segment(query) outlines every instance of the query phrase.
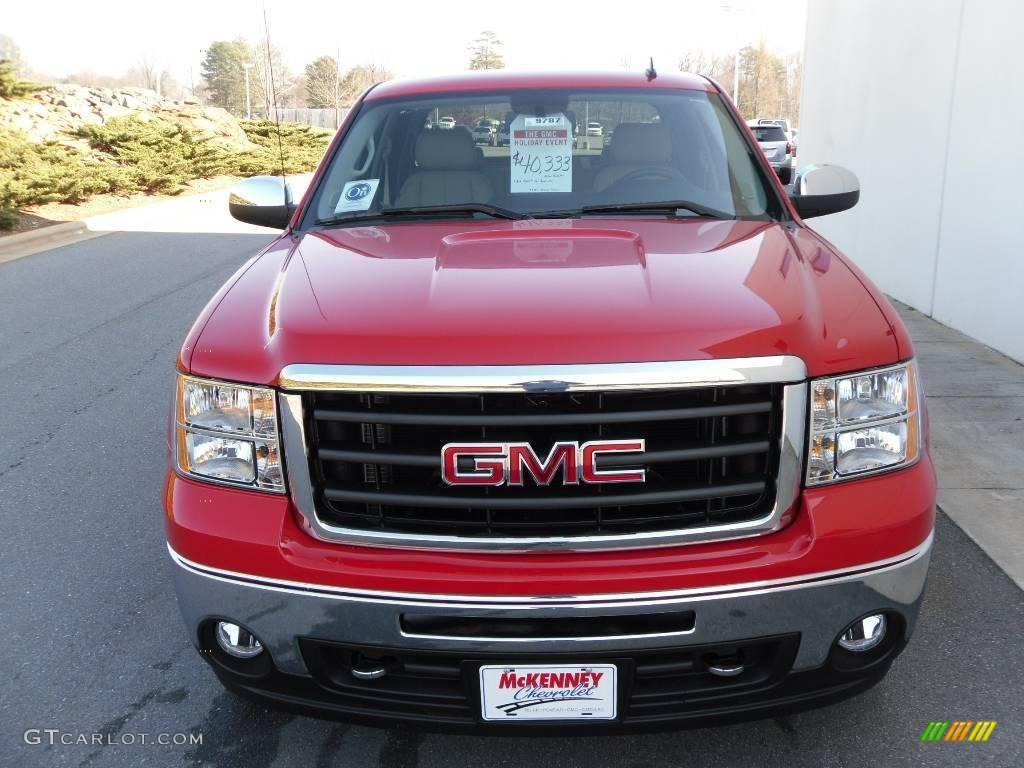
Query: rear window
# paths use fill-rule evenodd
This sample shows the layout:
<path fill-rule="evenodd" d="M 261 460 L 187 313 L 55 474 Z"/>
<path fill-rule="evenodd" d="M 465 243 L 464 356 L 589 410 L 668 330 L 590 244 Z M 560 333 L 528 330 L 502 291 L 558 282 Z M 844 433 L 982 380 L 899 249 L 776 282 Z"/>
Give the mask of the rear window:
<path fill-rule="evenodd" d="M 778 126 L 770 125 L 768 126 L 756 126 L 751 128 L 757 142 L 763 142 L 788 141 L 783 129 Z"/>

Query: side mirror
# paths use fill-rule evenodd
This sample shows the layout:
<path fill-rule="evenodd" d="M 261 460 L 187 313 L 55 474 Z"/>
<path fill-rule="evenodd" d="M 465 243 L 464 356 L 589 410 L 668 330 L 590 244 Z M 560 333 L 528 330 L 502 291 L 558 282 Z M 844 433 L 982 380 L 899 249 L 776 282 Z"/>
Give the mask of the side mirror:
<path fill-rule="evenodd" d="M 290 185 L 281 177 L 269 176 L 256 176 L 244 180 L 232 188 L 229 195 L 229 212 L 232 217 L 242 222 L 277 229 L 286 229 L 295 208 Z"/>
<path fill-rule="evenodd" d="M 860 192 L 859 183 L 855 174 L 842 166 L 822 164 L 806 166 L 800 169 L 792 185 L 791 200 L 800 216 L 805 219 L 840 212 L 854 207 L 858 203 Z"/>

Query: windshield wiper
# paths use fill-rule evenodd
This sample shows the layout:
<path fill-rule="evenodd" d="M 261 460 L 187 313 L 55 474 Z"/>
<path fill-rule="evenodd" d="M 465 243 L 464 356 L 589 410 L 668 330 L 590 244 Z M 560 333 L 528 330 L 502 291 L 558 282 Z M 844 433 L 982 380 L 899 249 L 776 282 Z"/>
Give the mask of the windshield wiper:
<path fill-rule="evenodd" d="M 731 220 L 737 217 L 733 214 L 690 201 L 678 200 L 671 201 L 635 202 L 617 204 L 585 206 L 579 209 L 579 214 L 608 214 L 638 212 L 665 213 L 680 217 L 680 211 L 686 211 L 701 217 Z"/>
<path fill-rule="evenodd" d="M 480 213 L 496 218 L 515 220 L 530 218 L 526 215 L 509 209 L 484 203 L 462 203 L 452 205 L 422 206 L 404 207 L 337 215 L 333 217 L 318 220 L 317 225 L 331 225 L 382 219 L 397 218 L 411 218 L 435 215 L 462 215 Z"/>

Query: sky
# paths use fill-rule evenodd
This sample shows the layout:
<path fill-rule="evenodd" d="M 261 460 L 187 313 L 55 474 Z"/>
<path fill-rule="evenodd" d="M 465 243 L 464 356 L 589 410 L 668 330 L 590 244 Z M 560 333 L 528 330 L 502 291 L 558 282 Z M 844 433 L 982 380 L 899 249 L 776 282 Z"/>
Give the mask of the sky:
<path fill-rule="evenodd" d="M 196 0 L 174 0 L 162 3 L 115 0 L 20 2 L 7 1 L 0 17 L 0 32 L 13 38 L 30 68 L 57 77 L 84 70 L 117 77 L 144 57 L 159 63 L 186 86 L 191 75 L 197 82 L 205 47 L 214 40 L 263 37 L 263 7 L 268 15 L 271 43 L 283 50 L 287 66 L 295 73 L 317 55 L 338 55 L 343 69 L 363 62 L 384 65 L 401 77 L 463 71 L 469 59 L 468 48 L 483 29 L 494 30 L 503 41 L 506 67 L 518 69 L 599 69 L 646 66 L 649 55 L 659 67 L 676 68 L 680 54 L 690 49 L 723 54 L 762 37 L 778 52 L 802 51 L 806 0 L 648 0 L 583 0 L 489 3 L 440 0 Z"/>

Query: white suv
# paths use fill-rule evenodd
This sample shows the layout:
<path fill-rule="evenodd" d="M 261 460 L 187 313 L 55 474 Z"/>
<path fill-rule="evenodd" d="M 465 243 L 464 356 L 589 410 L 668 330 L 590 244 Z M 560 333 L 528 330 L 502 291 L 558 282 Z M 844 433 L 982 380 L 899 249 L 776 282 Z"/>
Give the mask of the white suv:
<path fill-rule="evenodd" d="M 751 131 L 783 184 L 789 184 L 792 180 L 795 158 L 792 144 L 783 126 L 774 121 L 770 123 L 754 123 L 749 125 Z"/>

